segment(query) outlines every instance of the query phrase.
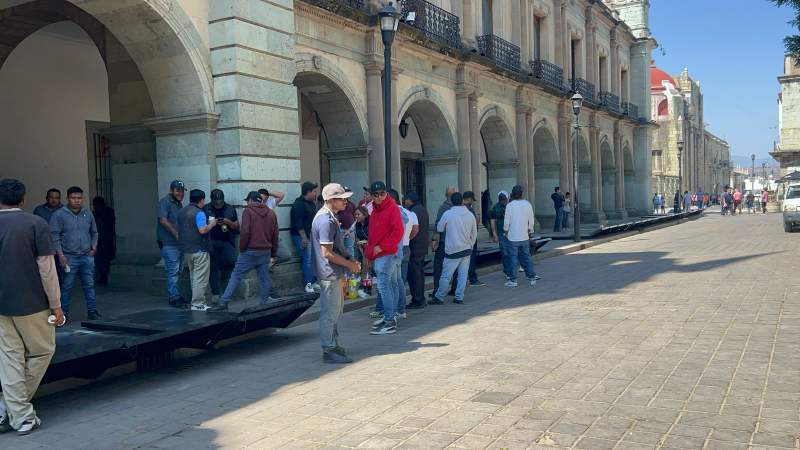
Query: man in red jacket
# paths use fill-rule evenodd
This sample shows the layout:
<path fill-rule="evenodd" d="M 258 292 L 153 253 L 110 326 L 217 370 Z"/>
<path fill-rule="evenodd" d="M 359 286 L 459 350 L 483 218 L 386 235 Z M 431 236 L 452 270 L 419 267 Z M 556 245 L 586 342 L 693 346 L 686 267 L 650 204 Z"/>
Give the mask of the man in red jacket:
<path fill-rule="evenodd" d="M 260 305 L 266 304 L 269 298 L 270 288 L 269 267 L 270 259 L 275 259 L 271 252 L 278 249 L 278 235 L 279 229 L 276 215 L 272 210 L 262 203 L 262 199 L 258 192 L 252 190 L 246 198 L 247 206 L 243 213 L 240 231 L 240 252 L 228 284 L 218 306 L 213 307 L 208 311 L 225 311 L 237 287 L 246 274 L 254 268 L 257 272 L 260 283 Z"/>
<path fill-rule="evenodd" d="M 374 209 L 370 216 L 368 236 L 368 242 L 364 252 L 366 257 L 371 261 L 377 276 L 377 285 L 382 301 L 384 317 L 374 323 L 371 334 L 376 335 L 392 334 L 396 332 L 396 310 L 402 260 L 402 250 L 399 246 L 402 240 L 404 232 L 404 227 L 398 205 L 391 198 L 387 197 L 387 187 L 382 181 L 376 181 L 369 187 L 373 199 Z"/>

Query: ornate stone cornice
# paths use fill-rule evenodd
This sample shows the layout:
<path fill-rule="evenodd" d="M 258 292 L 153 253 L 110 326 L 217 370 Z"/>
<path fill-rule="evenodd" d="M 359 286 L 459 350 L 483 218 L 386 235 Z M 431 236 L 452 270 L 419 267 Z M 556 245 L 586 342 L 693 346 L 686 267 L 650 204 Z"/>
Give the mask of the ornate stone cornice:
<path fill-rule="evenodd" d="M 368 145 L 362 146 L 344 147 L 334 148 L 330 148 L 322 152 L 331 160 L 354 159 L 368 157 L 372 150 L 372 147 Z"/>
<path fill-rule="evenodd" d="M 511 160 L 499 161 L 493 161 L 481 163 L 487 168 L 490 169 L 514 168 L 519 167 L 519 160 L 515 159 Z"/>
<path fill-rule="evenodd" d="M 220 115 L 215 113 L 197 113 L 197 114 L 166 116 L 159 116 L 144 120 L 143 124 L 154 132 L 158 136 L 185 134 L 201 132 L 215 132 L 219 121 Z"/>
<path fill-rule="evenodd" d="M 370 27 L 355 21 L 346 18 L 325 9 L 300 1 L 294 2 L 294 8 L 295 14 L 305 15 L 313 18 L 316 20 L 322 21 L 338 27 L 364 33 L 368 31 Z"/>

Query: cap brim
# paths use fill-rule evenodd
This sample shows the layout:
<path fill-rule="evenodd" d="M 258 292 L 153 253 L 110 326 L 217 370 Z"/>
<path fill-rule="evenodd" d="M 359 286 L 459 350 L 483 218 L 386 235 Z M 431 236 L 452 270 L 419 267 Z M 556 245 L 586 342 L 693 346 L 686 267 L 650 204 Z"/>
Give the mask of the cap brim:
<path fill-rule="evenodd" d="M 337 199 L 347 199 L 353 196 L 353 192 L 345 192 L 343 193 L 330 196 L 326 199 L 324 200 Z"/>

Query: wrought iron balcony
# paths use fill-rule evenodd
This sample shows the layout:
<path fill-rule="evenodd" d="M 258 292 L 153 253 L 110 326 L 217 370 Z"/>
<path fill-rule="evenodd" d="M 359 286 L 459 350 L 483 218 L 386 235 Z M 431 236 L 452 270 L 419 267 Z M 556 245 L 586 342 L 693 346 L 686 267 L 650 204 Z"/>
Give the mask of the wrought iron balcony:
<path fill-rule="evenodd" d="M 612 112 L 618 113 L 622 113 L 620 106 L 619 97 L 607 91 L 601 91 L 599 94 L 600 105 L 605 108 Z"/>
<path fill-rule="evenodd" d="M 564 89 L 563 70 L 561 67 L 542 59 L 531 60 L 530 63 L 534 77 L 543 81 L 547 85 L 557 90 L 561 91 Z"/>
<path fill-rule="evenodd" d="M 428 38 L 436 42 L 445 47 L 456 49 L 461 48 L 460 27 L 460 21 L 459 17 L 424 0 L 406 0 L 402 2 L 401 13 L 401 20 L 408 25 L 419 30 Z"/>
<path fill-rule="evenodd" d="M 584 99 L 584 101 L 592 104 L 596 104 L 595 90 L 595 86 L 591 83 L 584 79 L 580 78 L 571 79 L 569 84 L 572 92 L 579 93 Z"/>
<path fill-rule="evenodd" d="M 515 73 L 520 71 L 520 62 L 521 60 L 519 47 L 495 35 L 484 35 L 477 38 L 478 48 L 480 54 L 492 60 L 498 68 Z"/>
<path fill-rule="evenodd" d="M 364 13 L 368 13 L 367 0 L 303 0 L 306 2 L 337 14 L 341 14 L 346 12 L 348 8 L 351 9 L 358 10 Z"/>
<path fill-rule="evenodd" d="M 623 114 L 628 117 L 638 121 L 639 119 L 638 106 L 634 104 L 627 102 L 623 102 L 622 105 Z"/>

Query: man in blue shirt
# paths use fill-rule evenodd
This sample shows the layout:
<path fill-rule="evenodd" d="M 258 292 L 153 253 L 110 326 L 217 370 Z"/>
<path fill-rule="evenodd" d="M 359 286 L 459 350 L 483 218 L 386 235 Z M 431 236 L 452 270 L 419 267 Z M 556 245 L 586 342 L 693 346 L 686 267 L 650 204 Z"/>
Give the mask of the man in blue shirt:
<path fill-rule="evenodd" d="M 53 213 L 63 207 L 61 200 L 61 191 L 55 188 L 50 188 L 46 194 L 46 202 L 38 206 L 34 209 L 33 214 L 38 216 L 45 220 L 48 224 Z"/>
<path fill-rule="evenodd" d="M 190 204 L 183 208 L 178 214 L 179 247 L 184 256 L 185 264 L 189 267 L 190 274 L 192 295 L 191 310 L 204 311 L 210 308 L 206 300 L 210 273 L 210 260 L 209 251 L 210 247 L 209 234 L 218 223 L 215 217 L 208 218 L 203 208 L 205 204 L 205 194 L 202 190 L 194 189 L 190 191 Z"/>
<path fill-rule="evenodd" d="M 178 282 L 181 266 L 182 255 L 178 245 L 178 223 L 177 219 L 178 213 L 183 207 L 182 202 L 185 192 L 185 184 L 179 180 L 173 180 L 170 185 L 170 192 L 157 202 L 157 240 L 164 263 L 166 276 L 169 305 L 176 308 L 187 308 L 186 301 L 181 296 L 178 289 Z"/>

